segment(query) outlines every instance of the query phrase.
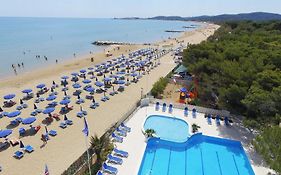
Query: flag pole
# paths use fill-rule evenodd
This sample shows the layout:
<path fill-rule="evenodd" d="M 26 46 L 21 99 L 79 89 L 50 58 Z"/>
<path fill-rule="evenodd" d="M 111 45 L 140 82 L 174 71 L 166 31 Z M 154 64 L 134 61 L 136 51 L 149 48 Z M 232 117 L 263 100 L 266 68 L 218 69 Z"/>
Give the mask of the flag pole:
<path fill-rule="evenodd" d="M 91 175 L 91 169 L 90 162 L 90 158 L 88 146 L 88 136 L 85 136 L 85 143 L 87 152 L 88 166 L 89 170 L 89 174 Z"/>

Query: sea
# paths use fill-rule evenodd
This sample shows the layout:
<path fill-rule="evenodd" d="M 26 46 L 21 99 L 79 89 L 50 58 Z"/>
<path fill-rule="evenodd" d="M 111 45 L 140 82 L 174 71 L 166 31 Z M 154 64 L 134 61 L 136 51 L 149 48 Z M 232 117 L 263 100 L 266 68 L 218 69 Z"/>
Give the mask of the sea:
<path fill-rule="evenodd" d="M 150 20 L 112 19 L 66 18 L 42 18 L 20 17 L 0 17 L 0 79 L 4 77 L 11 76 L 43 67 L 47 65 L 56 64 L 56 59 L 60 63 L 67 60 L 74 59 L 78 57 L 103 50 L 105 47 L 92 45 L 92 42 L 99 40 L 107 40 L 119 42 L 137 43 L 150 43 L 178 36 L 181 33 L 174 33 L 164 32 L 167 30 L 173 30 L 188 31 L 193 30 L 203 24 L 193 22 L 173 21 Z M 12 66 L 13 64 L 17 71 L 15 72 Z"/>

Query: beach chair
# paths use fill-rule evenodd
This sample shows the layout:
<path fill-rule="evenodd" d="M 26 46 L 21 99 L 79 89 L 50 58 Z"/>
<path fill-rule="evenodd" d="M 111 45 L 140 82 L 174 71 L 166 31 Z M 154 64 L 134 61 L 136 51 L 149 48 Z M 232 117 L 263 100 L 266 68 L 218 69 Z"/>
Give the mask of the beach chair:
<path fill-rule="evenodd" d="M 71 120 L 65 120 L 65 123 L 68 125 L 72 125 L 73 123 L 73 121 Z"/>
<path fill-rule="evenodd" d="M 0 150 L 7 148 L 9 145 L 10 144 L 6 141 L 4 142 L 0 142 Z"/>
<path fill-rule="evenodd" d="M 173 112 L 173 105 L 171 103 L 169 106 L 168 112 L 171 113 Z"/>
<path fill-rule="evenodd" d="M 187 118 L 188 114 L 188 108 L 186 106 L 184 109 L 184 116 L 186 116 Z"/>
<path fill-rule="evenodd" d="M 218 115 L 216 115 L 216 125 L 219 126 L 220 124 L 220 116 Z"/>
<path fill-rule="evenodd" d="M 79 111 L 78 113 L 77 111 L 77 117 L 81 118 L 85 116 L 84 115 L 83 112 Z"/>
<path fill-rule="evenodd" d="M 121 136 L 125 136 L 123 137 L 127 136 L 127 134 L 125 130 L 121 130 L 118 126 L 116 129 L 116 133 Z"/>
<path fill-rule="evenodd" d="M 10 125 L 12 126 L 16 126 L 20 123 L 16 120 L 12 120 L 11 122 L 10 120 Z"/>
<path fill-rule="evenodd" d="M 131 132 L 131 128 L 127 126 L 122 122 L 120 125 L 122 129 L 126 131 L 127 132 Z"/>
<path fill-rule="evenodd" d="M 230 126 L 229 119 L 230 118 L 226 117 L 224 118 L 224 122 L 226 126 Z"/>
<path fill-rule="evenodd" d="M 107 97 L 106 99 L 105 96 L 101 98 L 101 101 L 106 102 L 107 101 Z"/>
<path fill-rule="evenodd" d="M 193 118 L 196 118 L 196 114 L 197 112 L 195 108 L 192 109 L 192 114 Z"/>
<path fill-rule="evenodd" d="M 110 153 L 107 157 L 108 162 L 117 164 L 121 165 L 123 162 L 123 160 L 121 158 L 113 156 L 112 156 Z"/>
<path fill-rule="evenodd" d="M 123 142 L 123 138 L 119 136 L 114 133 L 112 133 L 112 135 L 113 141 L 122 143 Z"/>
<path fill-rule="evenodd" d="M 10 137 L 9 142 L 13 147 L 19 144 L 19 140 L 15 138 L 11 138 Z"/>
<path fill-rule="evenodd" d="M 61 122 L 59 126 L 60 127 L 63 129 L 64 129 L 68 126 L 67 125 L 65 122 Z"/>
<path fill-rule="evenodd" d="M 97 175 L 106 175 L 104 174 L 103 174 L 101 170 L 100 170 L 95 174 Z"/>
<path fill-rule="evenodd" d="M 76 104 L 80 104 L 85 103 L 85 100 L 81 99 L 78 99 L 76 102 Z"/>
<path fill-rule="evenodd" d="M 166 107 L 167 107 L 166 103 L 163 103 L 162 108 L 162 112 L 166 112 Z"/>
<path fill-rule="evenodd" d="M 50 130 L 48 134 L 54 137 L 55 136 L 57 135 L 57 131 L 53 130 Z"/>
<path fill-rule="evenodd" d="M 207 121 L 210 126 L 212 124 L 212 120 L 210 119 L 212 119 L 210 113 L 207 117 Z"/>
<path fill-rule="evenodd" d="M 158 111 L 160 107 L 160 103 L 158 102 L 156 102 L 155 106 L 155 110 Z"/>
<path fill-rule="evenodd" d="M 21 159 L 24 155 L 25 154 L 21 151 L 16 151 L 13 156 L 18 159 Z"/>
<path fill-rule="evenodd" d="M 16 110 L 22 110 L 24 108 L 22 106 L 18 106 L 17 105 Z"/>
<path fill-rule="evenodd" d="M 128 157 L 129 153 L 128 155 L 128 152 L 125 151 L 119 150 L 116 148 L 114 148 L 113 151 L 116 156 L 123 157 Z"/>
<path fill-rule="evenodd" d="M 19 134 L 20 136 L 24 136 L 26 132 L 27 131 L 23 128 L 19 128 Z"/>
<path fill-rule="evenodd" d="M 118 171 L 117 168 L 110 166 L 105 163 L 103 163 L 102 167 L 103 171 L 107 172 L 111 174 L 117 174 Z"/>
<path fill-rule="evenodd" d="M 22 107 L 25 109 L 29 107 L 28 106 L 25 102 L 23 105 L 22 103 Z"/>
<path fill-rule="evenodd" d="M 97 106 L 95 104 L 91 104 L 90 107 L 91 109 L 95 109 Z"/>
<path fill-rule="evenodd" d="M 115 92 L 110 92 L 109 94 L 112 96 L 116 95 L 115 94 Z"/>
<path fill-rule="evenodd" d="M 24 147 L 23 150 L 29 153 L 33 152 L 34 150 L 34 148 L 30 145 L 28 145 Z"/>
<path fill-rule="evenodd" d="M 53 112 L 52 117 L 58 121 L 60 120 L 59 115 L 60 114 L 54 113 Z"/>

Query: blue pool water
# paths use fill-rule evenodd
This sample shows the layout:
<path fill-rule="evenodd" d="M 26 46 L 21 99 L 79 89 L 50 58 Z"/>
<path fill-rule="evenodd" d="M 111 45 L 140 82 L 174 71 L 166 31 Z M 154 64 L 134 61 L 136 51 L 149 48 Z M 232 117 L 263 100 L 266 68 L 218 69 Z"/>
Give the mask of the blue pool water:
<path fill-rule="evenodd" d="M 231 140 L 221 139 L 213 137 L 205 136 L 201 134 L 192 135 L 185 143 L 179 143 L 158 139 L 160 138 L 153 138 L 148 141 L 147 145 L 139 171 L 137 175 L 254 175 L 254 173 L 248 159 L 240 142 Z"/>
<path fill-rule="evenodd" d="M 150 115 L 146 120 L 144 124 L 144 130 L 149 129 L 153 129 L 156 131 L 156 135 L 162 139 L 170 141 L 179 142 L 185 142 L 189 136 L 189 128 L 188 123 L 187 123 L 183 120 L 176 118 L 169 117 L 157 115 Z"/>

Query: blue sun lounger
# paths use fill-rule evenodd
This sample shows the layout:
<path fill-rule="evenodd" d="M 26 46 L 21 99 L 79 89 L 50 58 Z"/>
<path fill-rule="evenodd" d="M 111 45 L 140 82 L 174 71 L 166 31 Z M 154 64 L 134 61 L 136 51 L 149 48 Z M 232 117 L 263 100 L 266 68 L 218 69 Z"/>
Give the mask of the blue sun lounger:
<path fill-rule="evenodd" d="M 207 121 L 210 126 L 212 124 L 212 120 L 210 119 L 212 119 L 210 113 L 207 117 Z"/>
<path fill-rule="evenodd" d="M 123 130 L 121 130 L 118 126 L 116 129 L 117 134 L 121 136 L 127 136 L 127 132 Z"/>
<path fill-rule="evenodd" d="M 226 126 L 230 126 L 229 120 L 228 117 L 225 117 L 224 120 Z"/>
<path fill-rule="evenodd" d="M 187 118 L 188 114 L 188 108 L 186 106 L 184 109 L 184 116 L 186 116 Z"/>
<path fill-rule="evenodd" d="M 218 127 L 220 124 L 220 116 L 218 115 L 216 115 L 216 123 Z"/>
<path fill-rule="evenodd" d="M 68 126 L 67 125 L 65 122 L 61 122 L 59 126 L 60 127 L 63 129 L 64 129 Z"/>
<path fill-rule="evenodd" d="M 18 159 L 21 159 L 24 155 L 25 154 L 21 151 L 17 151 L 14 153 L 14 157 Z"/>
<path fill-rule="evenodd" d="M 96 174 L 97 175 L 104 175 L 100 169 Z"/>
<path fill-rule="evenodd" d="M 114 141 L 122 143 L 123 142 L 123 138 L 119 136 L 114 133 L 112 133 L 112 137 Z"/>
<path fill-rule="evenodd" d="M 128 157 L 129 153 L 128 155 L 128 152 L 120 150 L 119 150 L 116 148 L 114 148 L 113 151 L 115 155 L 122 157 Z"/>
<path fill-rule="evenodd" d="M 118 171 L 117 168 L 110 166 L 105 163 L 103 163 L 102 168 L 104 169 L 102 170 L 111 174 L 117 174 Z"/>
<path fill-rule="evenodd" d="M 34 148 L 30 145 L 28 145 L 24 147 L 24 150 L 29 153 L 33 152 L 34 150 Z"/>
<path fill-rule="evenodd" d="M 107 156 L 108 163 L 109 162 L 117 164 L 121 164 L 120 165 L 124 162 L 123 161 L 121 158 L 113 156 L 110 154 Z"/>
<path fill-rule="evenodd" d="M 155 110 L 158 111 L 160 107 L 160 103 L 158 101 L 157 103 L 156 101 Z"/>
<path fill-rule="evenodd" d="M 173 105 L 171 103 L 169 106 L 168 112 L 171 113 L 173 112 Z"/>
<path fill-rule="evenodd" d="M 162 112 L 166 112 L 167 105 L 165 104 L 167 103 L 163 103 L 162 108 Z"/>
<path fill-rule="evenodd" d="M 128 132 L 132 131 L 131 130 L 131 128 L 127 126 L 123 123 L 120 124 L 120 125 L 122 129 Z"/>
<path fill-rule="evenodd" d="M 54 136 L 58 135 L 57 134 L 57 131 L 54 130 L 50 130 L 49 133 L 49 135 Z"/>

